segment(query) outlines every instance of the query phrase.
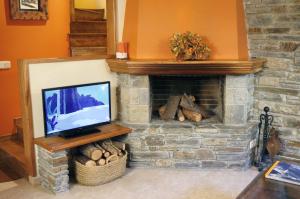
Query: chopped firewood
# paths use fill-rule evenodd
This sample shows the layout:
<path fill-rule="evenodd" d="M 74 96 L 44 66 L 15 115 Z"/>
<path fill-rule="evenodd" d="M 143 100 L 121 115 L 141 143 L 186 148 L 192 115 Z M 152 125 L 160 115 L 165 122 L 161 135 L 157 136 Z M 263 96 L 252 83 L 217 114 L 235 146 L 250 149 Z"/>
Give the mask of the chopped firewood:
<path fill-rule="evenodd" d="M 102 148 L 98 143 L 94 143 L 95 147 L 96 147 L 100 150 L 101 150 L 103 154 L 106 152 L 105 149 Z"/>
<path fill-rule="evenodd" d="M 185 121 L 185 117 L 181 109 L 179 107 L 177 114 L 178 120 L 182 122 Z"/>
<path fill-rule="evenodd" d="M 110 152 L 106 151 L 103 156 L 106 158 L 107 158 L 111 155 Z"/>
<path fill-rule="evenodd" d="M 184 108 L 183 107 L 182 111 L 185 117 L 190 120 L 196 122 L 200 122 L 202 118 L 201 114 L 196 112 L 191 111 Z"/>
<path fill-rule="evenodd" d="M 90 145 L 86 145 L 79 148 L 81 149 L 79 149 L 82 154 L 93 160 L 99 160 L 102 156 L 102 151 L 98 149 L 98 148 L 91 144 L 88 144 Z"/>
<path fill-rule="evenodd" d="M 196 98 L 194 96 L 190 95 L 188 96 L 191 101 L 195 102 L 196 100 Z"/>
<path fill-rule="evenodd" d="M 180 104 L 181 107 L 187 110 L 201 114 L 202 117 L 207 118 L 209 114 L 205 110 L 204 108 L 197 105 L 190 97 L 185 94 L 184 94 L 181 99 Z"/>
<path fill-rule="evenodd" d="M 125 151 L 126 147 L 126 144 L 122 142 L 114 141 L 111 143 L 119 149 L 123 151 Z"/>
<path fill-rule="evenodd" d="M 98 165 L 102 166 L 106 164 L 106 160 L 104 158 L 100 158 L 102 159 L 99 159 L 97 163 L 98 163 Z"/>
<path fill-rule="evenodd" d="M 113 155 L 116 154 L 117 155 L 118 154 L 118 150 L 117 150 L 112 146 L 111 141 L 105 141 L 100 144 L 102 148 L 103 148 L 111 154 Z"/>
<path fill-rule="evenodd" d="M 109 144 L 115 149 L 119 152 L 117 153 L 119 157 L 120 156 L 122 155 L 122 150 L 121 150 L 117 147 L 114 145 L 113 144 L 111 141 L 110 143 L 107 144 Z"/>
<path fill-rule="evenodd" d="M 180 102 L 181 96 L 170 96 L 166 105 L 166 109 L 162 116 L 161 117 L 162 119 L 167 120 L 174 119 L 177 111 L 178 106 Z"/>
<path fill-rule="evenodd" d="M 111 162 L 115 161 L 119 159 L 117 155 L 116 154 L 114 155 L 109 156 L 106 160 L 106 164 L 110 163 Z"/>
<path fill-rule="evenodd" d="M 164 105 L 159 108 L 159 113 L 160 117 L 163 117 L 164 112 L 165 114 L 166 109 L 166 105 Z"/>
<path fill-rule="evenodd" d="M 77 156 L 76 159 L 77 161 L 84 165 L 89 167 L 96 166 L 96 162 L 83 155 L 79 155 L 81 156 Z"/>

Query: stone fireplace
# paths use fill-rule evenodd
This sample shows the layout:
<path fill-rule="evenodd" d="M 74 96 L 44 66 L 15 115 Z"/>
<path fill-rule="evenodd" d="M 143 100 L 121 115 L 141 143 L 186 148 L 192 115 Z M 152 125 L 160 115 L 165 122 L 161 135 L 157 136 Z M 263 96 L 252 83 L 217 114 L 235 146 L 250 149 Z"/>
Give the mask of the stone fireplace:
<path fill-rule="evenodd" d="M 244 168 L 250 166 L 252 155 L 252 149 L 250 149 L 250 141 L 254 139 L 257 129 L 257 124 L 249 122 L 251 115 L 253 104 L 254 78 L 254 74 L 240 75 L 150 75 L 119 74 L 118 101 L 119 118 L 121 122 L 133 129 L 133 133 L 126 136 L 121 139 L 129 144 L 130 150 L 129 165 L 135 167 L 153 167 L 176 168 Z M 204 105 L 216 115 L 197 123 L 192 122 L 164 121 L 157 118 L 157 111 L 158 107 L 166 102 L 168 95 L 186 92 L 193 95 L 196 95 L 197 103 Z"/>

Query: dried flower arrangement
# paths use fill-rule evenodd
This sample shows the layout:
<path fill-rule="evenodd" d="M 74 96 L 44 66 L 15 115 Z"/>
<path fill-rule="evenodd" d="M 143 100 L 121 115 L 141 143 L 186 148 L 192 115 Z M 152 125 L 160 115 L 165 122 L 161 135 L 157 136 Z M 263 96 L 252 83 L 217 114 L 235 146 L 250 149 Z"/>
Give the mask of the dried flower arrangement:
<path fill-rule="evenodd" d="M 176 57 L 177 60 L 204 60 L 209 58 L 211 50 L 203 40 L 201 36 L 199 34 L 186 31 L 188 32 L 182 33 L 174 33 L 170 40 L 170 48 L 172 52 Z"/>

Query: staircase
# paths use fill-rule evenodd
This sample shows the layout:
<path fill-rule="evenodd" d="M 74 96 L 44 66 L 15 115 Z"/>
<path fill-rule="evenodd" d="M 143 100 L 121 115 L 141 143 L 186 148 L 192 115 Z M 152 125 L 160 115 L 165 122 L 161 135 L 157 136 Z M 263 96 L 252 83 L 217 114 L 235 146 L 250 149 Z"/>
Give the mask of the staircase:
<path fill-rule="evenodd" d="M 7 165 L 7 166 L 11 171 L 16 173 L 20 177 L 19 178 L 27 176 L 26 158 L 25 157 L 23 141 L 23 135 L 22 120 L 21 118 L 18 118 L 14 119 L 14 126 L 15 132 L 12 136 L 0 139 L 0 156 L 2 160 L 2 163 Z"/>
<path fill-rule="evenodd" d="M 107 55 L 107 22 L 104 18 L 104 14 L 105 10 L 103 9 L 77 9 L 75 8 L 72 13 L 73 13 L 71 18 L 69 39 L 70 45 L 70 52 L 72 57 L 79 56 L 86 56 Z"/>

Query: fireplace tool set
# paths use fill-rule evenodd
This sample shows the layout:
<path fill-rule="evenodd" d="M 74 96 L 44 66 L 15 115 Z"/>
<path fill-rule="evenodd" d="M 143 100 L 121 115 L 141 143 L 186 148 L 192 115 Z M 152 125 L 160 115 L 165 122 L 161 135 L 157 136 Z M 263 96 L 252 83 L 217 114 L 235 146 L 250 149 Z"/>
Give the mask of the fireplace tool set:
<path fill-rule="evenodd" d="M 256 155 L 254 165 L 259 168 L 257 169 L 260 171 L 269 166 L 272 162 L 271 158 L 269 158 L 269 153 L 267 149 L 267 144 L 270 138 L 270 131 L 273 130 L 275 131 L 274 128 L 271 129 L 274 117 L 273 116 L 269 114 L 270 108 L 268 107 L 264 107 L 264 113 L 259 116 L 260 121 L 258 125 L 259 130 L 258 132 L 257 141 L 256 152 L 255 150 Z"/>

